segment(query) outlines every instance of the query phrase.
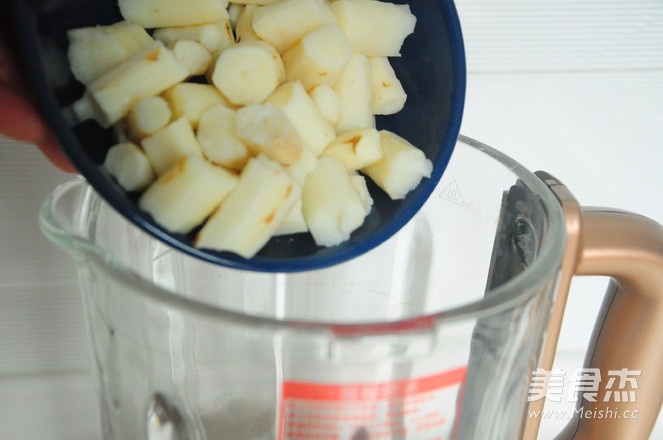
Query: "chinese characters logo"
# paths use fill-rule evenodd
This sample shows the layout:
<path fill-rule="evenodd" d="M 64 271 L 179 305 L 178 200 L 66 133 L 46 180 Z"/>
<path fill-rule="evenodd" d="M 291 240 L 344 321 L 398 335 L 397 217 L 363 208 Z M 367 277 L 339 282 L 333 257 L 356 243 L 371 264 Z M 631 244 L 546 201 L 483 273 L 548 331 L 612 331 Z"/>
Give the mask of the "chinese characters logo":
<path fill-rule="evenodd" d="M 626 369 L 616 370 L 607 370 L 607 380 L 603 395 L 599 395 L 600 384 L 606 378 L 602 378 L 600 369 L 595 368 L 584 368 L 575 370 L 567 383 L 566 379 L 566 372 L 562 370 L 550 370 L 538 369 L 533 372 L 528 395 L 528 402 L 540 400 L 544 398 L 556 402 L 560 402 L 568 386 L 567 397 L 568 401 L 577 402 L 580 397 L 590 402 L 636 402 L 637 377 L 641 375 L 641 370 L 630 370 Z"/>

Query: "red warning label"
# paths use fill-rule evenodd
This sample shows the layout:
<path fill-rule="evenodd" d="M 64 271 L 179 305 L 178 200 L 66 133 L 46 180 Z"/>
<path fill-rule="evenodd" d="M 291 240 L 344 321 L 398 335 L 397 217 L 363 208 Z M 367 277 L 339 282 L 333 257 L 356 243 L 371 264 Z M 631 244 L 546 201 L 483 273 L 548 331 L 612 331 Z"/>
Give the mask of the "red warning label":
<path fill-rule="evenodd" d="M 451 429 L 459 387 L 465 376 L 466 366 L 434 375 L 392 382 L 337 384 L 288 381 L 283 382 L 280 417 L 279 440 L 369 440 L 398 438 L 406 435 L 417 440 L 444 440 Z"/>

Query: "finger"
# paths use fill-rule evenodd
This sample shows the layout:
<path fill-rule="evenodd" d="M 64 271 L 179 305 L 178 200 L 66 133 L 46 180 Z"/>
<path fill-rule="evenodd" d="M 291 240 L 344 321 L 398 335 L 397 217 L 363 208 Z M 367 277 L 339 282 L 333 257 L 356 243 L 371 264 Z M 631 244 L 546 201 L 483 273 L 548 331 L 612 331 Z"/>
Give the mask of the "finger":
<path fill-rule="evenodd" d="M 48 130 L 41 118 L 40 114 L 28 100 L 9 86 L 0 84 L 0 121 L 0 132 L 15 139 L 28 142 L 37 143 L 45 139 L 47 135 Z"/>
<path fill-rule="evenodd" d="M 7 86 L 0 84 L 0 129 L 0 133 L 15 139 L 36 144 L 53 163 L 64 171 L 73 172 L 73 168 L 68 162 L 50 133 L 48 128 L 43 121 L 39 113 L 30 102 Z"/>
<path fill-rule="evenodd" d="M 76 173 L 76 170 L 66 157 L 53 137 L 48 133 L 47 138 L 37 144 L 38 147 L 47 158 L 56 166 L 61 170 L 70 173 Z"/>

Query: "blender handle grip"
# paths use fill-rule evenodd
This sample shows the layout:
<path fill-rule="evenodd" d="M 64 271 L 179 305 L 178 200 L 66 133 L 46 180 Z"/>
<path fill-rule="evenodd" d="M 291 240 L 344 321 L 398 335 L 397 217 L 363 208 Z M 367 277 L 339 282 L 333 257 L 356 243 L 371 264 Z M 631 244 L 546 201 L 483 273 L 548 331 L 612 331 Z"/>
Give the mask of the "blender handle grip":
<path fill-rule="evenodd" d="M 598 368 L 602 372 L 598 390 L 593 389 L 589 400 L 579 395 L 574 418 L 555 439 L 559 440 L 618 439 L 647 440 L 654 426 L 663 401 L 663 227 L 650 219 L 634 214 L 621 211 L 584 208 L 582 215 L 582 229 L 580 250 L 575 275 L 600 275 L 613 277 L 611 281 L 596 322 L 585 360 L 585 368 Z M 621 389 L 617 371 L 624 369 L 631 379 Z M 608 377 L 616 377 L 612 384 Z M 581 417 L 580 408 L 586 416 Z"/>

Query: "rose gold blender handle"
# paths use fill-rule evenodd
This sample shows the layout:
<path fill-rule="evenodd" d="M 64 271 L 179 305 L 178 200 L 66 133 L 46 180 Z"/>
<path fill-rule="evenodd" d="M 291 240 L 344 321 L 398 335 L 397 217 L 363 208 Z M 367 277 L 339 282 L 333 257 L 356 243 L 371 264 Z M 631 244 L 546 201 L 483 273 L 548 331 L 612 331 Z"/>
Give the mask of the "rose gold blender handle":
<path fill-rule="evenodd" d="M 620 439 L 645 440 L 649 438 L 663 401 L 663 227 L 650 219 L 627 212 L 603 209 L 582 209 L 567 188 L 551 175 L 537 171 L 538 176 L 547 184 L 562 204 L 567 223 L 567 249 L 562 265 L 562 275 L 540 364 L 544 370 L 551 370 L 565 304 L 572 274 L 609 276 L 613 278 L 604 299 L 586 355 L 585 368 L 599 368 L 601 375 L 595 403 L 578 396 L 578 407 L 597 415 L 600 410 L 611 409 L 615 417 L 592 418 L 576 416 L 555 439 L 560 440 Z M 640 376 L 632 376 L 637 380 L 636 402 L 604 402 L 609 383 L 608 372 L 623 369 L 640 372 Z M 536 439 L 540 418 L 527 420 L 523 436 L 525 440 Z M 544 400 L 533 402 L 531 409 L 542 409 Z M 613 382 L 611 390 L 616 388 Z"/>
<path fill-rule="evenodd" d="M 636 402 L 589 402 L 581 397 L 578 404 L 586 410 L 597 411 L 606 407 L 617 408 L 616 417 L 622 418 L 596 419 L 582 418 L 573 420 L 557 439 L 614 439 L 644 440 L 648 439 L 663 403 L 663 228 L 657 223 L 644 217 L 629 213 L 602 209 L 584 209 L 580 254 L 575 274 L 581 275 L 607 275 L 613 278 L 603 303 L 586 356 L 586 367 L 600 369 L 602 376 L 597 396 L 606 396 L 609 381 L 607 375 L 611 370 L 641 371 L 640 376 L 631 376 L 637 381 Z M 613 383 L 612 390 L 618 389 Z"/>

